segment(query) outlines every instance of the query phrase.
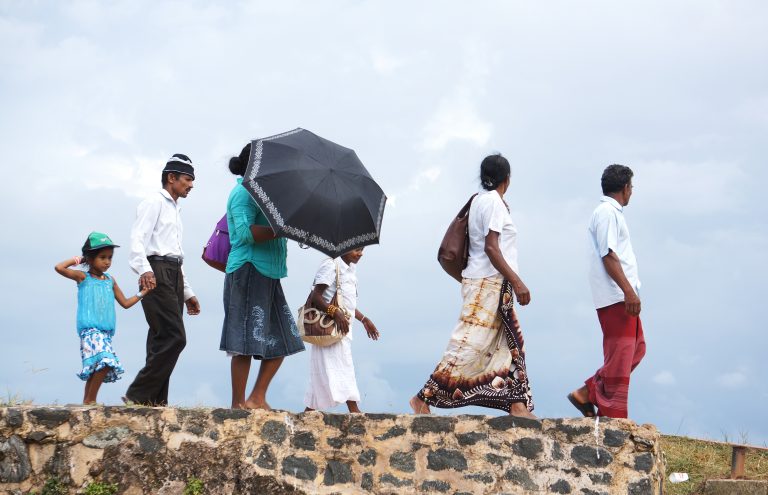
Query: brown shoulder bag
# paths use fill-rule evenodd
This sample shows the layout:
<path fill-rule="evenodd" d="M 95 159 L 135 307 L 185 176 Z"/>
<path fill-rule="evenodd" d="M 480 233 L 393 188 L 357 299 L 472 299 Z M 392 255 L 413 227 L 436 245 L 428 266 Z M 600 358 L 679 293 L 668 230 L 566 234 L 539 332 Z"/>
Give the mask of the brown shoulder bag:
<path fill-rule="evenodd" d="M 478 195 L 474 193 L 468 201 L 453 220 L 449 226 L 440 245 L 437 258 L 443 269 L 452 277 L 461 283 L 462 278 L 461 273 L 468 263 L 469 238 L 468 229 L 468 216 L 472 201 Z"/>

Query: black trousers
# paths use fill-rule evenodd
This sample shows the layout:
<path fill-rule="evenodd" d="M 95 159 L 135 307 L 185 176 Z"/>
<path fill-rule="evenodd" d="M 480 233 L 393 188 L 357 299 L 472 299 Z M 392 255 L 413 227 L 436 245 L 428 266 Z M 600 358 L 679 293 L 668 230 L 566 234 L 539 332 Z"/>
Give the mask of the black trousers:
<path fill-rule="evenodd" d="M 180 354 L 186 345 L 186 335 L 182 316 L 184 303 L 183 278 L 180 265 L 172 262 L 158 261 L 149 261 L 157 282 L 156 288 L 140 301 L 149 327 L 146 345 L 146 362 L 126 392 L 126 398 L 135 403 L 156 406 L 166 406 L 167 402 L 170 377 Z"/>

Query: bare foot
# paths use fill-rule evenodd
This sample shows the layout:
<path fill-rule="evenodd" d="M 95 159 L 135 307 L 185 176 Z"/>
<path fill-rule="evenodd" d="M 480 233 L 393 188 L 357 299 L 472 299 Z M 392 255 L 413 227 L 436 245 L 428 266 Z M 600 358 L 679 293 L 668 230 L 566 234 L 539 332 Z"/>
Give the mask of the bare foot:
<path fill-rule="evenodd" d="M 431 414 L 431 411 L 428 404 L 427 404 L 417 396 L 415 396 L 410 399 L 409 403 L 415 415 L 416 414 Z"/>
<path fill-rule="evenodd" d="M 271 408 L 267 402 L 265 401 L 258 402 L 247 400 L 244 404 L 244 409 L 254 409 L 271 410 Z"/>
<path fill-rule="evenodd" d="M 510 408 L 509 414 L 513 416 L 522 417 L 530 419 L 539 419 L 535 415 L 528 411 L 527 407 L 521 403 L 514 403 Z"/>

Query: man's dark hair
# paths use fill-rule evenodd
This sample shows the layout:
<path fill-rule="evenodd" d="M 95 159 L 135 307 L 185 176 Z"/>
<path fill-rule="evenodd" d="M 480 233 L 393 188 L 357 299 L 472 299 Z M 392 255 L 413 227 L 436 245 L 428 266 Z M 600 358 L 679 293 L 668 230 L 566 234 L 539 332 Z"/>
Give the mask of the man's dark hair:
<path fill-rule="evenodd" d="M 616 164 L 611 164 L 604 171 L 601 178 L 601 184 L 603 195 L 620 192 L 626 185 L 630 183 L 633 176 L 632 170 L 627 166 Z"/>
<path fill-rule="evenodd" d="M 169 175 L 173 175 L 175 179 L 178 179 L 181 174 L 177 172 L 167 171 L 169 172 L 163 172 L 161 178 L 162 187 L 165 187 L 167 184 Z"/>

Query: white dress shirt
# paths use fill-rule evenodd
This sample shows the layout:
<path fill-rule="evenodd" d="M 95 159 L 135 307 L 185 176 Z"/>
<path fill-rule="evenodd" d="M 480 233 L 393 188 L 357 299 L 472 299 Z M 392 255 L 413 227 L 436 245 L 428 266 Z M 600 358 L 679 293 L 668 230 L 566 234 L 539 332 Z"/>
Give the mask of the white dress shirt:
<path fill-rule="evenodd" d="M 130 242 L 129 265 L 136 273 L 141 274 L 153 271 L 147 257 L 152 255 L 165 256 L 184 257 L 182 246 L 182 235 L 183 229 L 180 214 L 180 207 L 166 190 L 162 189 L 141 202 L 137 208 L 137 215 L 131 231 Z M 194 295 L 182 268 L 185 301 Z"/>
<path fill-rule="evenodd" d="M 623 212 L 623 208 L 614 198 L 603 196 L 600 204 L 593 212 L 588 229 L 589 233 L 589 250 L 590 264 L 589 277 L 594 303 L 597 309 L 624 301 L 624 294 L 617 284 L 608 274 L 603 263 L 603 258 L 612 250 L 619 259 L 625 276 L 638 295 L 641 284 L 638 275 L 637 261 L 632 248 L 628 227 Z"/>
<path fill-rule="evenodd" d="M 516 246 L 517 231 L 506 205 L 496 190 L 479 193 L 472 202 L 469 213 L 468 223 L 469 243 L 469 254 L 468 265 L 462 272 L 462 278 L 485 278 L 493 276 L 499 273 L 493 265 L 485 252 L 485 238 L 491 230 L 499 233 L 499 247 L 505 260 L 512 270 L 519 275 L 518 266 L 518 254 Z"/>
<path fill-rule="evenodd" d="M 336 292 L 336 265 L 338 262 L 339 270 L 339 279 L 341 287 L 341 304 L 352 316 L 350 323 L 350 331 L 345 338 L 352 339 L 352 323 L 354 319 L 357 301 L 357 287 L 356 264 L 346 264 L 340 257 L 335 259 L 327 258 L 321 264 L 317 272 L 313 284 L 323 284 L 328 286 L 323 294 L 323 298 L 326 303 L 330 302 Z"/>

